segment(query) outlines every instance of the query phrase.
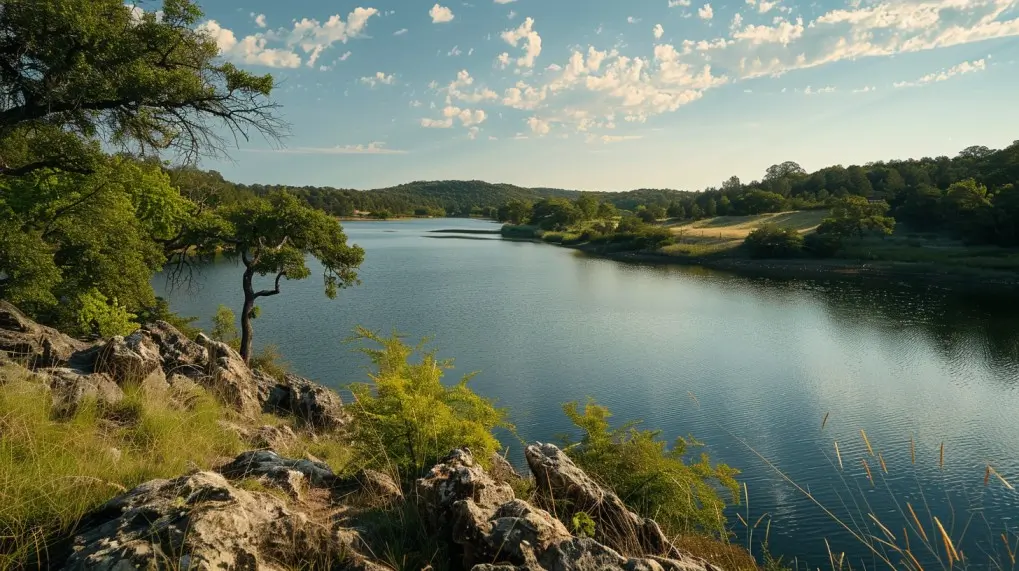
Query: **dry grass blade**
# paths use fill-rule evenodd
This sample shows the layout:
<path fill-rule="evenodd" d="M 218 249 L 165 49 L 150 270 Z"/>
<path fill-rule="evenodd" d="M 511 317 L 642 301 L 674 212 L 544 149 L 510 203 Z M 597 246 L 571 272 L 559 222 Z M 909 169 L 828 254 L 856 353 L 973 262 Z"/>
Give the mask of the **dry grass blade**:
<path fill-rule="evenodd" d="M 889 473 L 885 462 L 882 455 L 879 452 L 878 457 L 878 459 L 883 472 L 887 475 Z"/>
<path fill-rule="evenodd" d="M 945 546 L 946 553 L 948 554 L 949 563 L 951 564 L 953 560 L 961 560 L 957 551 L 950 537 L 939 520 L 935 515 L 934 520 L 935 524 L 939 531 Z"/>
<path fill-rule="evenodd" d="M 1008 489 L 1014 491 L 1015 489 L 1009 482 L 994 469 L 990 468 L 991 473 Z"/>
<path fill-rule="evenodd" d="M 874 452 L 870 442 L 864 430 L 861 428 L 860 432 L 867 449 L 870 456 L 874 456 Z"/>
<path fill-rule="evenodd" d="M 836 455 L 839 463 L 839 467 L 840 471 L 844 471 L 844 468 L 842 460 L 837 441 L 834 441 L 834 446 Z"/>
<path fill-rule="evenodd" d="M 895 551 L 899 553 L 904 553 L 902 549 L 896 545 L 880 538 L 874 535 L 869 536 L 877 542 L 890 548 Z"/>
<path fill-rule="evenodd" d="M 984 480 L 984 487 L 988 486 L 991 472 L 991 468 L 989 464 L 986 467 L 985 471 Z"/>
<path fill-rule="evenodd" d="M 868 515 L 879 527 L 886 536 L 892 541 L 897 541 L 897 538 L 891 533 L 889 529 L 884 526 L 876 516 L 869 512 Z"/>
<path fill-rule="evenodd" d="M 1006 534 L 1002 532 L 1001 537 L 1013 567 L 1016 563 L 1016 557 L 1008 541 Z"/>
<path fill-rule="evenodd" d="M 875 484 L 869 465 L 865 459 L 860 459 L 865 469 L 868 478 L 873 488 Z"/>
<path fill-rule="evenodd" d="M 939 464 L 939 468 L 943 470 L 944 462 L 944 443 L 942 440 L 940 447 Z"/>
<path fill-rule="evenodd" d="M 923 571 L 923 567 L 912 553 L 908 548 L 905 553 L 910 559 L 914 565 L 917 571 Z"/>
<path fill-rule="evenodd" d="M 915 465 L 916 461 L 915 448 L 915 443 L 914 438 L 911 434 L 910 441 L 910 449 L 911 463 Z"/>
<path fill-rule="evenodd" d="M 822 421 L 821 430 L 823 431 L 830 414 L 830 411 L 825 414 L 825 415 Z"/>
<path fill-rule="evenodd" d="M 909 502 L 905 503 L 917 527 L 918 531 L 923 538 L 924 542 L 929 543 L 928 537 L 915 512 L 913 508 Z"/>
<path fill-rule="evenodd" d="M 824 540 L 829 559 L 830 565 L 832 570 L 835 571 L 836 567 L 835 566 L 835 562 L 834 557 L 830 548 L 830 545 L 826 537 Z"/>

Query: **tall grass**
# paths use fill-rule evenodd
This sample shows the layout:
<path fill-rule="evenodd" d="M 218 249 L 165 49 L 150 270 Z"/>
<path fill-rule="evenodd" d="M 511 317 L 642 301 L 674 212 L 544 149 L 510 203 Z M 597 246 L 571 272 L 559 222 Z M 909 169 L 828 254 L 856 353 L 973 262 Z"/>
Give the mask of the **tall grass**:
<path fill-rule="evenodd" d="M 209 467 L 223 457 L 235 455 L 241 448 L 238 437 L 219 423 L 230 414 L 204 391 L 155 393 L 129 386 L 124 401 L 108 406 L 92 400 L 85 401 L 67 418 L 54 417 L 45 387 L 22 368 L 11 366 L 0 368 L 0 569 L 24 566 L 40 559 L 54 540 L 68 535 L 84 515 L 115 495 L 148 480 L 178 476 L 193 467 Z"/>

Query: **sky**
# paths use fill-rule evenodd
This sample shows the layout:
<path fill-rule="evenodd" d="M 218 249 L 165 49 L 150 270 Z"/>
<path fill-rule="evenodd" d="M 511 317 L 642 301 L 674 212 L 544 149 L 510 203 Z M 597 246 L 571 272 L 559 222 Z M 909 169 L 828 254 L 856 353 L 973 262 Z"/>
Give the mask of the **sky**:
<path fill-rule="evenodd" d="M 1019 138 L 1019 0 L 441 0 L 204 0 L 201 29 L 215 38 L 225 58 L 253 72 L 274 74 L 279 84 L 274 96 L 291 128 L 281 149 L 256 138 L 230 151 L 231 159 L 202 163 L 237 182 L 371 189 L 418 180 L 475 179 L 524 185 L 607 191 L 640 188 L 703 189 L 735 175 L 746 181 L 761 178 L 767 166 L 792 159 L 808 170 L 897 158 L 954 155 L 971 144 L 1001 149 Z"/>

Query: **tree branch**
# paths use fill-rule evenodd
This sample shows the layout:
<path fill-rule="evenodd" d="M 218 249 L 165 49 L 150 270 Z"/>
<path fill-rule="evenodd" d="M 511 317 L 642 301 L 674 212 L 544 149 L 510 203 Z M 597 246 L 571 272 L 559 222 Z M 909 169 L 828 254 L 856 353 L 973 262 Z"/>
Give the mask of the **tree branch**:
<path fill-rule="evenodd" d="M 277 274 L 275 281 L 275 289 L 271 290 L 262 290 L 254 293 L 254 298 L 277 295 L 281 293 L 280 286 L 280 280 L 287 276 L 285 271 Z"/>

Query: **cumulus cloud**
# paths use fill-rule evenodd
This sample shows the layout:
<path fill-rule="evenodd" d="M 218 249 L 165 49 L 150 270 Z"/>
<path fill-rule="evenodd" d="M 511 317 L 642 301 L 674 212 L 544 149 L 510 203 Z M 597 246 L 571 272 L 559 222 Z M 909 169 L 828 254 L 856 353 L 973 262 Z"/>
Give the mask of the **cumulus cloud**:
<path fill-rule="evenodd" d="M 532 133 L 542 136 L 548 134 L 551 129 L 550 123 L 537 117 L 529 117 L 526 122 Z"/>
<path fill-rule="evenodd" d="M 394 36 L 398 36 L 406 34 L 409 30 L 407 28 L 403 28 L 398 30 L 393 33 Z"/>
<path fill-rule="evenodd" d="M 627 19 L 627 23 L 631 24 L 635 24 L 640 22 L 641 20 L 642 19 L 631 16 L 628 16 Z"/>
<path fill-rule="evenodd" d="M 286 42 L 291 48 L 298 47 L 308 56 L 307 66 L 313 66 L 315 62 L 323 51 L 338 42 L 345 44 L 351 39 L 362 36 L 371 17 L 378 15 L 379 11 L 374 8 L 357 7 L 349 13 L 345 23 L 339 14 L 331 16 L 326 22 L 305 18 L 295 22 L 292 29 L 287 35 Z"/>
<path fill-rule="evenodd" d="M 668 0 L 668 4 L 667 4 L 669 8 L 678 7 L 689 7 L 691 4 L 691 0 Z"/>
<path fill-rule="evenodd" d="M 453 57 L 458 56 L 462 54 L 462 52 L 456 44 L 447 54 L 447 56 L 449 56 Z"/>
<path fill-rule="evenodd" d="M 484 122 L 487 118 L 487 113 L 481 109 L 475 109 L 463 108 L 453 105 L 448 105 L 442 109 L 443 118 L 439 119 L 425 118 L 421 119 L 421 126 L 428 128 L 451 128 L 454 124 L 458 120 L 463 127 L 472 128 Z"/>
<path fill-rule="evenodd" d="M 636 135 L 588 135 L 585 140 L 589 143 L 597 143 L 608 144 L 642 139 L 644 136 Z"/>
<path fill-rule="evenodd" d="M 656 24 L 653 28 L 653 37 L 657 40 L 661 39 L 664 34 L 664 27 L 660 24 Z"/>
<path fill-rule="evenodd" d="M 301 57 L 291 49 L 283 48 L 267 48 L 268 39 L 262 34 L 248 35 L 239 41 L 231 30 L 224 28 L 215 20 L 209 20 L 199 25 L 197 29 L 215 41 L 223 57 L 238 63 L 276 68 L 298 68 L 301 64 Z"/>
<path fill-rule="evenodd" d="M 836 88 L 833 86 L 827 86 L 815 89 L 808 85 L 803 92 L 806 95 L 814 95 L 832 93 L 836 91 Z"/>
<path fill-rule="evenodd" d="M 759 26 L 751 24 L 742 29 L 733 32 L 732 37 L 739 40 L 744 40 L 753 45 L 775 43 L 785 46 L 803 36 L 805 29 L 802 18 L 798 18 L 794 23 L 783 20 L 772 26 Z M 734 26 L 737 24 L 734 19 Z"/>
<path fill-rule="evenodd" d="M 395 83 L 395 77 L 392 73 L 388 75 L 380 71 L 373 76 L 361 77 L 359 81 L 372 87 L 382 84 L 383 85 L 391 85 Z"/>
<path fill-rule="evenodd" d="M 373 141 L 366 144 L 347 145 L 331 147 L 300 147 L 284 149 L 273 152 L 278 152 L 294 154 L 322 154 L 326 155 L 337 154 L 404 154 L 408 151 L 387 148 L 385 142 L 377 142 Z"/>
<path fill-rule="evenodd" d="M 701 7 L 698 11 L 698 15 L 701 19 L 708 20 L 713 19 L 713 10 L 711 5 L 708 3 Z"/>
<path fill-rule="evenodd" d="M 467 91 L 464 89 L 474 84 L 474 79 L 466 69 L 459 71 L 456 79 L 448 85 L 446 89 L 447 97 L 447 104 L 455 100 L 471 103 L 476 103 L 489 100 L 495 100 L 499 98 L 498 93 L 485 87 L 477 88 L 472 91 Z"/>
<path fill-rule="evenodd" d="M 452 118 L 448 118 L 439 120 L 428 118 L 421 118 L 421 126 L 427 128 L 450 128 L 453 126 L 453 122 Z"/>
<path fill-rule="evenodd" d="M 852 93 L 867 93 L 872 92 L 877 90 L 878 89 L 874 86 L 865 86 L 865 87 L 852 90 Z"/>
<path fill-rule="evenodd" d="M 506 4 L 517 1 L 515 0 L 495 0 L 493 1 L 497 4 Z"/>
<path fill-rule="evenodd" d="M 267 26 L 266 18 L 265 14 L 258 14 L 255 18 L 255 22 L 258 27 L 262 28 L 266 28 Z"/>
<path fill-rule="evenodd" d="M 921 86 L 927 84 L 945 81 L 955 76 L 967 74 L 982 71 L 986 69 L 986 59 L 978 59 L 980 60 L 967 61 L 942 71 L 928 74 L 914 81 L 897 82 L 892 85 L 896 88 Z"/>
<path fill-rule="evenodd" d="M 509 65 L 511 60 L 510 56 L 507 52 L 503 52 L 498 56 L 496 60 L 498 64 L 501 69 L 505 69 Z"/>
<path fill-rule="evenodd" d="M 517 66 L 530 68 L 534 66 L 535 59 L 540 55 L 542 48 L 542 40 L 539 34 L 533 29 L 534 23 L 533 18 L 529 17 L 518 28 L 510 30 L 506 30 L 502 32 L 501 37 L 507 44 L 516 47 L 521 43 L 525 54 L 516 60 Z"/>
<path fill-rule="evenodd" d="M 513 10 L 512 10 L 507 14 L 507 18 L 511 20 L 515 18 L 517 15 L 517 13 Z"/>
<path fill-rule="evenodd" d="M 432 23 L 446 23 L 452 21 L 455 17 L 451 9 L 440 5 L 437 2 L 429 11 L 429 15 L 432 19 Z"/>

